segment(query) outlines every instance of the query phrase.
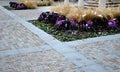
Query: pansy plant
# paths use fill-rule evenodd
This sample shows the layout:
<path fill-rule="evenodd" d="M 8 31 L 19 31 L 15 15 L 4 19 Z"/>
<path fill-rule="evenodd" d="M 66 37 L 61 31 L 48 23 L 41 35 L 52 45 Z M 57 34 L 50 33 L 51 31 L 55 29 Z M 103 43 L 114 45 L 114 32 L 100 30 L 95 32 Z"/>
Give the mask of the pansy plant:
<path fill-rule="evenodd" d="M 27 9 L 27 6 L 25 4 L 21 3 L 20 4 L 16 2 L 9 2 L 10 6 L 11 7 L 17 9 L 15 10 Z"/>
<path fill-rule="evenodd" d="M 117 23 L 115 19 L 110 19 L 108 22 L 109 27 L 113 28 L 117 26 Z"/>

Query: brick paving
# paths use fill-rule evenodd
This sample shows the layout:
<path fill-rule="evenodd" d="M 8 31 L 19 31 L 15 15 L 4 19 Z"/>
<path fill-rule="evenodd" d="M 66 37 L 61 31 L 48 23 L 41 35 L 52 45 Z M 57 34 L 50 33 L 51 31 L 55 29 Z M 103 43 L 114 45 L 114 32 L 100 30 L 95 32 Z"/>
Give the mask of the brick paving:
<path fill-rule="evenodd" d="M 3 50 L 13 49 L 16 48 L 16 49 L 23 48 L 27 48 L 32 47 L 39 46 L 45 43 L 44 42 L 43 40 L 42 40 L 37 36 L 28 30 L 23 26 L 19 23 L 15 21 L 13 21 L 5 22 L 7 21 L 3 22 L 4 21 L 0 22 L 0 40 L 1 44 L 0 47 L 0 51 Z"/>
<path fill-rule="evenodd" d="M 119 72 L 120 70 L 120 43 L 119 45 L 120 41 L 120 38 L 116 39 L 108 40 L 104 41 L 100 41 L 92 43 L 93 42 L 89 43 L 81 44 L 75 46 L 71 46 L 71 48 L 74 48 L 78 53 L 82 54 L 86 57 L 91 60 L 93 60 L 98 63 L 102 65 L 103 65 L 104 69 L 105 68 L 110 72 Z"/>
<path fill-rule="evenodd" d="M 59 54 L 57 53 L 55 52 L 57 51 L 51 50 L 47 50 L 49 51 L 44 51 L 29 53 L 14 55 L 10 56 L 0 57 L 0 71 L 5 72 L 58 72 L 56 71 L 61 72 L 84 72 L 81 68 L 77 68 L 77 66 L 76 66 L 71 63 L 67 62 L 65 58 Z"/>

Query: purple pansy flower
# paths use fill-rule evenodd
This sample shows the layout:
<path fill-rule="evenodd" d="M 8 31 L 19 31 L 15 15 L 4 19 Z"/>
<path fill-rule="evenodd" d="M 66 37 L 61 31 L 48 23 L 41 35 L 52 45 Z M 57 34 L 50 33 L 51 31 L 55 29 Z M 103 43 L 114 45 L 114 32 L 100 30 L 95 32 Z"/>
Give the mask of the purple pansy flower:
<path fill-rule="evenodd" d="M 10 6 L 11 7 L 17 9 L 26 9 L 27 8 L 25 4 L 21 3 L 20 4 L 15 2 L 9 2 Z"/>
<path fill-rule="evenodd" d="M 61 21 L 56 21 L 56 25 L 60 25 L 64 23 L 66 21 L 64 20 L 59 20 Z"/>
<path fill-rule="evenodd" d="M 70 21 L 71 25 L 75 25 L 76 23 L 74 19 L 70 19 Z"/>
<path fill-rule="evenodd" d="M 88 20 L 87 22 L 88 26 L 92 26 L 93 24 L 92 20 Z"/>
<path fill-rule="evenodd" d="M 108 23 L 109 26 L 112 27 L 116 27 L 117 24 L 115 20 L 114 19 L 110 19 Z"/>

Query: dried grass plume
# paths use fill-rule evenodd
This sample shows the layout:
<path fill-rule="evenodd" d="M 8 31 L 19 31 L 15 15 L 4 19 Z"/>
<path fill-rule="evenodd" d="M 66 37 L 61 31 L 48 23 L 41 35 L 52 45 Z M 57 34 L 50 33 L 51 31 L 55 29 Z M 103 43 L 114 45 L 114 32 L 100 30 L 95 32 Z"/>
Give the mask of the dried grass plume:
<path fill-rule="evenodd" d="M 26 8 L 31 8 L 32 9 L 37 8 L 37 1 L 35 0 L 18 0 L 19 3 L 23 3 L 28 7 Z"/>

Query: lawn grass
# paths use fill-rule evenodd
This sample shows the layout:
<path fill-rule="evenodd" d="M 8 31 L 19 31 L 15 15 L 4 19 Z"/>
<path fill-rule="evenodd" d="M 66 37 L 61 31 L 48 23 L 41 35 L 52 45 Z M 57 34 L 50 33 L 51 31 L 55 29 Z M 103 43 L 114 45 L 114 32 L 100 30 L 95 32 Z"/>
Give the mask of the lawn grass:
<path fill-rule="evenodd" d="M 28 21 L 37 27 L 43 30 L 49 34 L 51 34 L 51 35 L 59 40 L 64 42 L 65 40 L 65 42 L 70 41 L 79 40 L 83 39 L 96 37 L 109 35 L 118 33 L 120 32 L 116 32 L 112 30 L 108 31 L 104 31 L 94 32 L 81 32 L 77 30 L 75 32 L 74 30 L 72 34 L 71 34 L 67 32 L 65 32 L 58 30 L 55 29 L 53 25 L 52 27 L 51 24 L 44 23 L 37 20 L 30 20 L 32 21 Z"/>

